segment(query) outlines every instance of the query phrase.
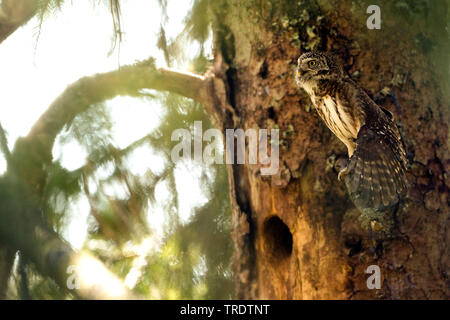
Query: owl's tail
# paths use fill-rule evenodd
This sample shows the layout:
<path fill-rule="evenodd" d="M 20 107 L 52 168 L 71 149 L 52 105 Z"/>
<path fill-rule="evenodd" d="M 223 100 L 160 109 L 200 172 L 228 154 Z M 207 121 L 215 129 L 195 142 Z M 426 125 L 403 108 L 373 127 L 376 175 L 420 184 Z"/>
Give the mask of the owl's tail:
<path fill-rule="evenodd" d="M 407 181 L 405 172 L 406 168 L 400 154 L 403 150 L 398 150 L 387 142 L 385 137 L 381 137 L 371 130 L 367 130 L 361 134 L 366 135 L 361 139 L 358 137 L 359 142 L 356 149 L 349 162 L 347 169 L 348 173 L 345 177 L 345 181 L 350 197 L 356 206 L 361 210 L 370 209 L 382 211 L 397 204 L 407 189 Z"/>

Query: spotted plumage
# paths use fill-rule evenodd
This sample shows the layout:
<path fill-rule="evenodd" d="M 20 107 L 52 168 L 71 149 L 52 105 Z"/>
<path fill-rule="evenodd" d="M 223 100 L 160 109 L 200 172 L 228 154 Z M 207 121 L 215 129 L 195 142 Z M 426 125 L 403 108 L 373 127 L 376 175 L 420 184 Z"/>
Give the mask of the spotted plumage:
<path fill-rule="evenodd" d="M 339 179 L 344 179 L 350 195 L 355 204 L 361 209 L 372 209 L 379 210 L 396 205 L 407 189 L 406 170 L 406 157 L 399 132 L 392 115 L 389 111 L 377 105 L 345 72 L 341 64 L 332 55 L 322 52 L 312 52 L 301 55 L 298 61 L 296 81 L 299 87 L 304 89 L 308 93 L 317 112 L 327 126 L 347 147 L 349 158 L 348 166 L 339 173 Z"/>

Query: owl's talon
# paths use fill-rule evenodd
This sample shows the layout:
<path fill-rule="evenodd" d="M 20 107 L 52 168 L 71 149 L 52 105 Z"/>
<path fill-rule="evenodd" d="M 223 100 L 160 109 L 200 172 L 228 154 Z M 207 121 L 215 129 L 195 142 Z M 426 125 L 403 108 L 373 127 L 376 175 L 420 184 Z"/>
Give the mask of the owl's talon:
<path fill-rule="evenodd" d="M 348 173 L 347 167 L 343 169 L 338 173 L 338 181 L 342 181 L 343 179 Z"/>

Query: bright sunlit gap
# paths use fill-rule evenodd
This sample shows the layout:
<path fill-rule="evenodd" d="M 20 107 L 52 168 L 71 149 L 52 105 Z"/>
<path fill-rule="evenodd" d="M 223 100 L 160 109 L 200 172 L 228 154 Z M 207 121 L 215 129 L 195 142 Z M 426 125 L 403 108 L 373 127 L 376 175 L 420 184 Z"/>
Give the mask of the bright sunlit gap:
<path fill-rule="evenodd" d="M 84 252 L 83 252 L 78 255 L 76 260 L 73 263 L 75 275 L 75 285 L 79 286 L 81 292 L 91 293 L 96 290 L 102 290 L 101 296 L 105 297 L 108 299 L 117 299 L 126 295 L 126 293 L 122 285 L 122 282 L 101 263 L 89 254 Z"/>

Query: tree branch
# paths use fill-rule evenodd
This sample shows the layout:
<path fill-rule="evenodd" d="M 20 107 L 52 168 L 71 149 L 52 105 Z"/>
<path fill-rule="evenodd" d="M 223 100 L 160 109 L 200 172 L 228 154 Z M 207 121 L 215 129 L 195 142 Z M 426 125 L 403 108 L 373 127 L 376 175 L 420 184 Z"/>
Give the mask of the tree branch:
<path fill-rule="evenodd" d="M 20 27 L 28 22 L 36 13 L 37 6 L 38 0 L 2 0 L 0 6 L 0 44 L 10 35 L 16 30 Z"/>
<path fill-rule="evenodd" d="M 91 106 L 120 95 L 135 96 L 139 90 L 146 89 L 164 90 L 179 94 L 197 101 L 205 105 L 212 105 L 210 78 L 190 73 L 185 73 L 167 69 L 159 69 L 154 66 L 153 60 L 151 59 L 124 67 L 115 71 L 82 78 L 68 87 L 51 105 L 47 110 L 37 121 L 26 138 L 17 141 L 12 155 L 15 166 L 19 175 L 27 179 L 40 195 L 45 177 L 43 171 L 43 166 L 52 163 L 52 150 L 56 136 L 62 130 L 64 126 L 72 121 L 75 116 L 86 110 Z"/>
<path fill-rule="evenodd" d="M 84 111 L 90 106 L 121 95 L 135 95 L 140 89 L 148 89 L 163 90 L 173 92 L 195 100 L 202 103 L 209 103 L 209 98 L 205 78 L 199 75 L 188 73 L 184 73 L 167 69 L 156 69 L 151 59 L 134 65 L 126 66 L 118 70 L 102 74 L 98 74 L 91 77 L 84 77 L 68 87 L 52 104 L 49 108 L 38 120 L 32 128 L 28 136 L 30 138 L 45 134 L 54 140 L 65 124 L 69 123 L 76 115 Z"/>

